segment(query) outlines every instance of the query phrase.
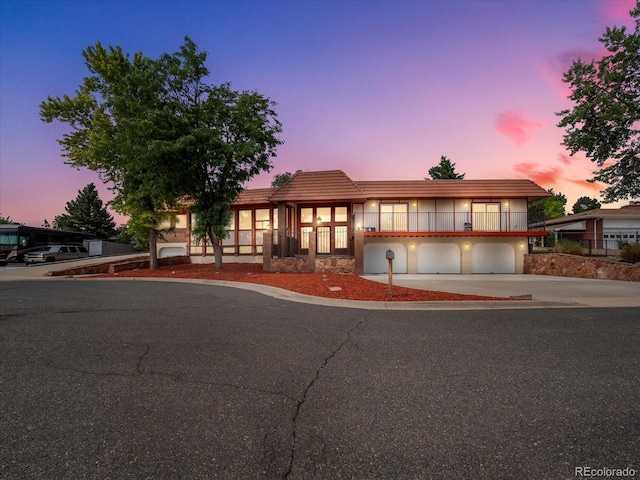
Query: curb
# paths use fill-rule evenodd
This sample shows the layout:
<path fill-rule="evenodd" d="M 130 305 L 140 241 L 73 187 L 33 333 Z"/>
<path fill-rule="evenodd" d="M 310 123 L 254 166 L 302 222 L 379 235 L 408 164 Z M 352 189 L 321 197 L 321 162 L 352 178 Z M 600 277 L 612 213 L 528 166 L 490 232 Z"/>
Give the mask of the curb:
<path fill-rule="evenodd" d="M 97 278 L 87 277 L 86 280 L 105 281 L 130 281 L 167 282 L 219 286 L 254 291 L 277 299 L 315 305 L 370 310 L 497 310 L 551 308 L 566 308 L 589 307 L 578 303 L 569 303 L 527 300 L 481 301 L 454 301 L 410 302 L 389 302 L 334 299 L 307 295 L 275 287 L 265 285 L 219 280 L 185 279 L 137 277 L 115 278 Z M 68 279 L 75 279 L 75 277 L 64 277 Z"/>

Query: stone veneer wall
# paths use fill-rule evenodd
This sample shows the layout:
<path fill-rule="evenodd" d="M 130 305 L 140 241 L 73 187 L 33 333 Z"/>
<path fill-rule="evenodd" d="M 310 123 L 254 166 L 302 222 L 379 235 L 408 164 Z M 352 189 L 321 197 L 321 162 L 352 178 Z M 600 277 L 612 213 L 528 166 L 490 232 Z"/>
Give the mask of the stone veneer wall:
<path fill-rule="evenodd" d="M 315 266 L 315 271 L 321 273 L 344 274 L 355 274 L 355 258 L 351 257 L 316 257 Z"/>
<path fill-rule="evenodd" d="M 312 272 L 342 274 L 354 274 L 355 270 L 355 259 L 352 257 L 316 257 L 314 264 L 310 261 L 309 257 L 295 257 L 271 258 L 269 271 L 274 272 L 290 273 L 305 272 Z"/>
<path fill-rule="evenodd" d="M 550 275 L 581 278 L 604 279 L 640 282 L 640 264 L 625 264 L 605 259 L 564 254 L 526 254 L 524 260 L 524 274 Z"/>

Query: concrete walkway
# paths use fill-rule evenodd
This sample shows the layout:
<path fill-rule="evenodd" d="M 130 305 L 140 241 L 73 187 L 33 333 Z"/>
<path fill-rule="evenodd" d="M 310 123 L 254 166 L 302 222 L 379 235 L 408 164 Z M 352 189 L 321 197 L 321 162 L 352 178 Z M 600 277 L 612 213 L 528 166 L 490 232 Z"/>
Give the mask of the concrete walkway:
<path fill-rule="evenodd" d="M 352 308 L 405 310 L 451 310 L 571 307 L 640 307 L 640 283 L 617 281 L 531 275 L 424 275 L 396 274 L 393 279 L 394 285 L 426 290 L 433 290 L 454 293 L 504 297 L 516 297 L 530 295 L 532 300 L 489 302 L 372 302 L 340 300 L 304 295 L 273 287 L 255 284 L 222 281 L 179 279 L 143 279 L 149 281 L 169 281 L 185 283 L 199 283 L 254 290 L 273 297 L 285 300 L 318 305 L 337 306 Z M 49 271 L 66 269 L 71 265 L 76 266 L 139 257 L 138 255 L 96 258 L 27 267 L 15 266 L 0 267 L 0 281 L 51 280 L 65 278 L 46 276 Z M 366 279 L 386 284 L 389 278 L 385 275 L 364 275 Z"/>

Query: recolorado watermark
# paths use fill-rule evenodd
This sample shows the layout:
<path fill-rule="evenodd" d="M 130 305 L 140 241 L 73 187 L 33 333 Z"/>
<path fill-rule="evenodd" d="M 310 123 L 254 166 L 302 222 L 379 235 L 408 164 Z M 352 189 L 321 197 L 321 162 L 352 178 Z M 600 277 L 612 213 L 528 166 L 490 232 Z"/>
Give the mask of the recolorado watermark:
<path fill-rule="evenodd" d="M 616 478 L 635 477 L 637 472 L 635 469 L 629 467 L 623 468 L 619 468 L 601 467 L 595 468 L 588 466 L 577 466 L 574 471 L 575 477 L 596 478 Z"/>

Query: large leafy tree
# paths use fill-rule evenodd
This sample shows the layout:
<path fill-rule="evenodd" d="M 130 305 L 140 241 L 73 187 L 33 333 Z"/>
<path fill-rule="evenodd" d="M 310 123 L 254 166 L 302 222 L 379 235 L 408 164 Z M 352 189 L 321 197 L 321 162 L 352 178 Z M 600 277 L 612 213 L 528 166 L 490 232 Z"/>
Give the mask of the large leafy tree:
<path fill-rule="evenodd" d="M 161 59 L 175 75 L 172 81 L 173 98 L 183 134 L 178 142 L 181 153 L 189 162 L 188 194 L 192 203 L 191 210 L 195 216 L 195 224 L 192 233 L 197 238 L 209 240 L 214 248 L 215 268 L 222 268 L 222 240 L 228 235 L 227 229 L 230 219 L 230 207 L 243 189 L 243 185 L 256 174 L 272 169 L 271 158 L 275 156 L 277 146 L 283 143 L 276 137 L 281 131 L 281 125 L 273 108 L 275 103 L 255 91 L 234 91 L 228 83 L 215 86 L 203 82 L 208 73 L 205 63 L 207 55 L 201 52 L 189 38 L 175 55 L 166 55 Z"/>
<path fill-rule="evenodd" d="M 149 239 L 151 268 L 158 268 L 156 242 L 162 222 L 170 215 L 170 209 L 175 206 L 184 186 L 187 159 L 182 156 L 178 140 L 183 133 L 179 128 L 171 84 L 173 72 L 168 70 L 166 62 L 149 59 L 140 53 L 125 55 L 119 47 L 106 49 L 99 43 L 82 51 L 89 74 L 83 79 L 74 96 L 50 97 L 40 105 L 41 118 L 46 122 L 59 121 L 69 124 L 72 132 L 64 134 L 59 141 L 69 164 L 75 167 L 85 167 L 98 172 L 105 183 L 110 183 L 116 195 L 111 204 L 117 212 L 130 216 L 129 228 L 137 237 Z"/>
<path fill-rule="evenodd" d="M 440 163 L 436 166 L 430 168 L 428 172 L 432 180 L 447 179 L 464 179 L 465 174 L 458 174 L 455 170 L 455 164 L 451 162 L 451 160 L 445 156 L 441 156 Z"/>
<path fill-rule="evenodd" d="M 597 209 L 601 207 L 601 203 L 596 199 L 591 198 L 586 196 L 582 196 L 576 201 L 572 208 L 573 213 L 579 213 L 590 210 Z"/>
<path fill-rule="evenodd" d="M 567 199 L 565 195 L 561 193 L 555 193 L 552 188 L 548 190 L 549 196 L 530 203 L 528 209 L 530 222 L 535 223 L 550 219 L 559 218 L 565 216 L 565 210 Z"/>
<path fill-rule="evenodd" d="M 116 236 L 115 222 L 112 215 L 108 212 L 101 199 L 94 184 L 90 183 L 84 189 L 79 191 L 76 199 L 67 202 L 65 209 L 67 213 L 56 216 L 53 223 L 55 229 L 68 230 L 88 233 L 92 235 L 97 239 L 108 240 Z"/>
<path fill-rule="evenodd" d="M 571 92 L 569 97 L 574 103 L 573 108 L 556 113 L 562 118 L 558 126 L 566 129 L 562 143 L 574 154 L 581 151 L 600 167 L 590 181 L 604 183 L 609 186 L 602 191 L 605 203 L 630 198 L 640 197 L 640 2 L 636 1 L 636 7 L 630 12 L 635 21 L 635 30 L 628 33 L 626 27 L 607 28 L 600 40 L 609 53 L 597 61 L 585 62 L 578 58 L 564 75 L 564 81 L 570 86 Z"/>

